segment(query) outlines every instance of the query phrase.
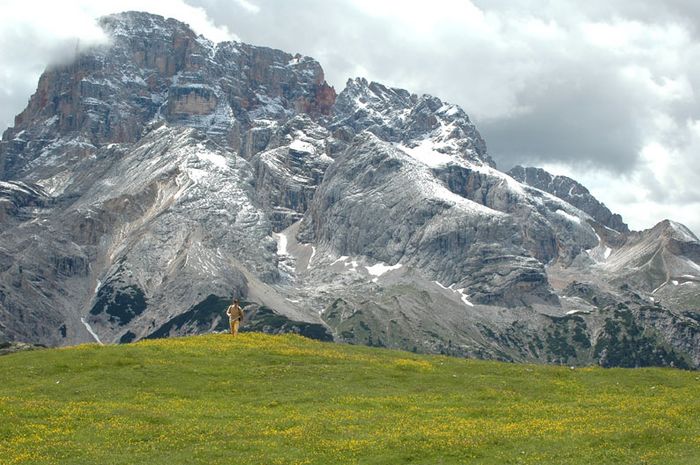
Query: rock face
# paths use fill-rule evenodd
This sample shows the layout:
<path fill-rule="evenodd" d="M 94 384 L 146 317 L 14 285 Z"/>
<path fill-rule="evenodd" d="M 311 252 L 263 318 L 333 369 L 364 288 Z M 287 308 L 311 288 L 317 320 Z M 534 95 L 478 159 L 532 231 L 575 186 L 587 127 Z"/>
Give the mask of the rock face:
<path fill-rule="evenodd" d="M 28 184 L 23 182 L 4 182 L 0 181 L 0 224 L 7 225 L 25 221 L 33 216 L 33 212 L 38 209 L 46 208 L 50 203 L 50 197 L 40 186 Z"/>
<path fill-rule="evenodd" d="M 495 303 L 507 306 L 526 305 L 538 302 L 557 303 L 557 298 L 550 290 L 542 264 L 527 254 L 520 241 L 519 230 L 512 217 L 451 192 L 432 172 L 431 168 L 393 145 L 382 141 L 371 133 L 365 132 L 355 138 L 353 143 L 328 170 L 304 222 L 299 237 L 345 256 L 365 256 L 375 261 L 419 268 L 431 279 L 454 284 L 468 292 L 476 302 L 487 304 Z"/>
<path fill-rule="evenodd" d="M 280 127 L 266 128 L 268 142 L 265 150 L 257 153 L 250 159 L 255 172 L 256 196 L 258 204 L 271 213 L 271 219 L 275 232 L 279 232 L 301 219 L 308 208 L 327 168 L 334 161 L 326 153 L 326 141 L 329 137 L 328 131 L 305 115 L 299 115 L 292 118 Z M 259 128 L 254 128 L 257 133 Z"/>
<path fill-rule="evenodd" d="M 212 43 L 179 22 L 149 14 L 130 12 L 101 18 L 100 23 L 112 38 L 110 45 L 85 51 L 70 64 L 46 70 L 27 106 L 0 142 L 0 340 L 59 346 L 89 341 L 117 343 L 226 329 L 225 308 L 236 297 L 246 306 L 245 330 L 290 331 L 321 339 L 503 360 L 617 366 L 667 365 L 700 367 L 700 241 L 683 226 L 666 220 L 649 231 L 633 232 L 577 182 L 533 168 L 516 168 L 507 174 L 498 170 L 474 124 L 458 106 L 358 78 L 349 80 L 339 96 L 325 83 L 320 65 L 311 58 L 240 43 Z"/>

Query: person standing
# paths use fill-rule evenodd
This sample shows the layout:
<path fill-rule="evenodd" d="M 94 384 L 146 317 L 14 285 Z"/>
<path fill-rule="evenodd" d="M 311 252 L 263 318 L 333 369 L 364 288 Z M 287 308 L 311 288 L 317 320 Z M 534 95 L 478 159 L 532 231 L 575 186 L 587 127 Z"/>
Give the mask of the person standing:
<path fill-rule="evenodd" d="M 229 306 L 226 313 L 229 317 L 231 334 L 235 337 L 238 333 L 240 323 L 243 317 L 243 311 L 239 304 L 239 300 L 237 299 Z"/>

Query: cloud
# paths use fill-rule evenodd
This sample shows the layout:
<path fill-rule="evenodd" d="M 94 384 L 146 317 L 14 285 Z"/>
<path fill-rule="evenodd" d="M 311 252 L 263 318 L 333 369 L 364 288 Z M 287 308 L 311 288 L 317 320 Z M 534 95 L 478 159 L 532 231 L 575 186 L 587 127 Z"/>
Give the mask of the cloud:
<path fill-rule="evenodd" d="M 260 9 L 258 6 L 251 2 L 247 0 L 234 0 L 237 4 L 248 12 L 253 13 L 258 13 Z"/>

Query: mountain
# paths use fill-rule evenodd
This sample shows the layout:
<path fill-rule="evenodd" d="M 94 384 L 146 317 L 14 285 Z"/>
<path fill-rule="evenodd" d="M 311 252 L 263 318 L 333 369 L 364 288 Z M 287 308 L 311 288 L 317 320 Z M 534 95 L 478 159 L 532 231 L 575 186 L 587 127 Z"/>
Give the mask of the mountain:
<path fill-rule="evenodd" d="M 461 107 L 356 77 L 339 94 L 325 82 L 322 67 L 311 58 L 235 42 L 213 44 L 178 21 L 132 11 L 99 19 L 112 42 L 84 51 L 70 64 L 52 67 L 41 76 L 37 91 L 0 142 L 0 335 L 13 340 L 57 346 L 97 340 L 107 343 L 224 330 L 224 309 L 233 298 L 241 298 L 248 314 L 244 326 L 268 332 L 296 332 L 320 339 L 502 360 L 579 364 L 700 366 L 699 240 L 682 225 L 666 221 L 647 231 L 633 232 L 580 184 L 530 167 L 499 172 L 474 124 Z"/>

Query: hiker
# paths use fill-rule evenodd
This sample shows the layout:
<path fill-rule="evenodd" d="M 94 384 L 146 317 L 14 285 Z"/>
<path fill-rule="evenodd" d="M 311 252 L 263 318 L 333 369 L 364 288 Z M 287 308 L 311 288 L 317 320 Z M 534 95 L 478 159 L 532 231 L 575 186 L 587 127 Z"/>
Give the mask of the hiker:
<path fill-rule="evenodd" d="M 238 334 L 238 330 L 243 316 L 243 312 L 239 304 L 239 300 L 237 299 L 229 306 L 226 313 L 229 316 L 231 333 L 234 337 Z"/>

